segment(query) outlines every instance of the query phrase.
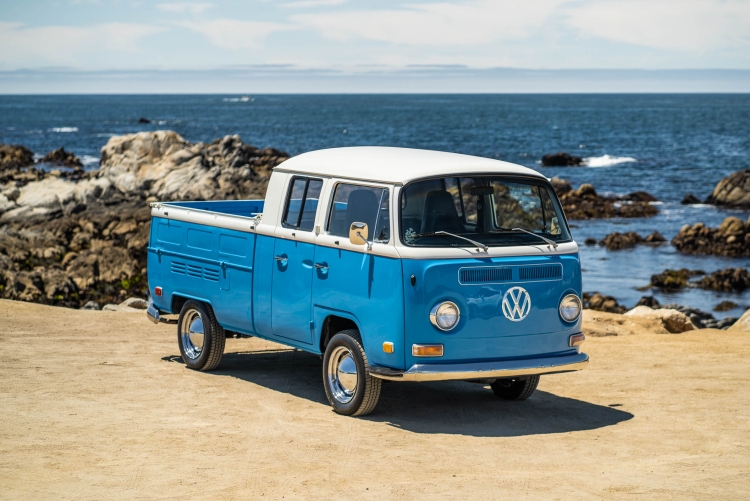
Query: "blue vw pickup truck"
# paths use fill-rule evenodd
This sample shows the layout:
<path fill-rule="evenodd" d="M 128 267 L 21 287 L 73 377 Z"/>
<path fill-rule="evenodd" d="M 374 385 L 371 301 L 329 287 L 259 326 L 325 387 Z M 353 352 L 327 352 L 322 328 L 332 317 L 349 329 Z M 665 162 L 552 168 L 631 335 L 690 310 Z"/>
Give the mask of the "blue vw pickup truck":
<path fill-rule="evenodd" d="M 227 336 L 256 336 L 323 356 L 322 381 L 328 400 L 337 413 L 356 416 L 370 413 L 378 402 L 382 380 L 407 381 L 472 380 L 487 383 L 499 398 L 523 401 L 535 391 L 541 375 L 581 370 L 589 360 L 581 351 L 581 271 L 579 255 L 555 192 L 546 178 L 534 170 L 500 161 L 443 152 L 381 147 L 354 147 L 315 151 L 292 158 L 274 169 L 264 200 L 153 203 L 148 265 L 150 297 L 148 316 L 154 322 L 165 321 L 165 314 L 178 314 L 177 339 L 184 364 L 195 370 L 212 370 L 220 364 Z"/>

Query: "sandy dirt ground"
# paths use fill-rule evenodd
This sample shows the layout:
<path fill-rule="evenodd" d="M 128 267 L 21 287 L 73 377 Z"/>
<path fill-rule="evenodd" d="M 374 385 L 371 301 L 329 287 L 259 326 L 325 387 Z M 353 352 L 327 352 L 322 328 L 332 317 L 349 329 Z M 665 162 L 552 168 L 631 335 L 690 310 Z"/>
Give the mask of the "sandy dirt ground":
<path fill-rule="evenodd" d="M 485 386 L 468 383 L 384 383 L 379 407 L 365 419 L 334 415 L 321 388 L 321 358 L 260 340 L 229 340 L 221 367 L 211 374 L 192 371 L 181 364 L 174 326 L 150 324 L 143 313 L 78 311 L 0 300 L 0 500 L 247 499 L 387 500 L 394 499 L 750 499 L 750 334 L 712 330 L 695 331 L 678 335 L 646 333 L 589 338 L 583 348 L 591 357 L 590 368 L 582 372 L 542 377 L 538 391 L 526 402 L 502 402 Z"/>

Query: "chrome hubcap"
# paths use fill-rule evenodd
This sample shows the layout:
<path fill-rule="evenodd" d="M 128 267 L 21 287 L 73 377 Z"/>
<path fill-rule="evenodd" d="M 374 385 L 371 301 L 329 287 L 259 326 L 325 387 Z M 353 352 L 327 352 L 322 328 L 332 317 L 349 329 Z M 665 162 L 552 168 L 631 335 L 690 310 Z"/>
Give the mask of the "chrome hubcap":
<path fill-rule="evenodd" d="M 197 359 L 202 353 L 205 338 L 203 321 L 200 313 L 196 310 L 190 309 L 183 317 L 180 327 L 180 337 L 183 349 L 186 355 L 191 359 Z"/>
<path fill-rule="evenodd" d="M 327 381 L 333 397 L 340 403 L 345 404 L 351 401 L 356 393 L 358 376 L 356 363 L 350 350 L 342 345 L 334 349 L 329 359 L 327 370 Z"/>

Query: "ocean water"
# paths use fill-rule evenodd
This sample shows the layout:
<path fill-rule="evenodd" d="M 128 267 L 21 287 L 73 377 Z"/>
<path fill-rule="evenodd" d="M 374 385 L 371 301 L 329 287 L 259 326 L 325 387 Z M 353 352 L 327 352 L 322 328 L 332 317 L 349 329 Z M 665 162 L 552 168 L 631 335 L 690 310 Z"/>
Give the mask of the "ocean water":
<path fill-rule="evenodd" d="M 97 168 L 100 149 L 111 136 L 145 130 L 174 129 L 187 140 L 208 142 L 228 134 L 239 134 L 244 141 L 260 147 L 271 146 L 295 154 L 317 149 L 353 145 L 387 145 L 451 151 L 511 161 L 536 169 L 548 176 L 561 176 L 575 184 L 592 183 L 600 193 L 623 194 L 638 190 L 649 191 L 661 201 L 659 215 L 649 219 L 573 221 L 572 233 L 581 246 L 585 291 L 599 291 L 613 296 L 630 307 L 645 293 L 636 288 L 648 284 L 650 276 L 667 268 L 692 268 L 709 272 L 731 266 L 749 267 L 750 260 L 680 255 L 669 245 L 612 252 L 582 244 L 586 237 L 601 238 L 613 231 L 659 232 L 670 240 L 683 224 L 702 221 L 714 227 L 731 214 L 746 220 L 750 213 L 703 206 L 683 206 L 678 203 L 688 191 L 703 200 L 719 180 L 734 171 L 750 166 L 750 94 L 690 95 L 595 95 L 178 95 L 0 96 L 0 142 L 24 144 L 40 155 L 62 146 L 80 156 L 88 169 Z M 653 293 L 662 302 L 677 302 L 708 310 L 726 298 L 750 307 L 750 290 L 742 294 L 723 294 L 692 289 L 676 293 Z M 544 168 L 538 163 L 545 153 L 564 151 L 586 158 L 586 167 Z M 742 308 L 715 316 L 740 315 Z M 148 124 L 137 123 L 142 116 L 153 121 Z"/>

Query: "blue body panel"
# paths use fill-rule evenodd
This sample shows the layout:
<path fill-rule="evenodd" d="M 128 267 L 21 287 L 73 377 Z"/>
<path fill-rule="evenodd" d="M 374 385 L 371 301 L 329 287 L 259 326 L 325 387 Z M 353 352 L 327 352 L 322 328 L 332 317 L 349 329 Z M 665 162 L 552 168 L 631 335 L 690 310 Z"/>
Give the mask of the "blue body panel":
<path fill-rule="evenodd" d="M 322 246 L 316 246 L 314 262 L 329 266 L 327 270 L 316 269 L 314 273 L 312 295 L 314 323 L 316 330 L 316 342 L 320 339 L 324 319 L 331 314 L 351 319 L 360 327 L 363 343 L 370 363 L 398 369 L 405 369 L 404 332 L 403 290 L 399 285 L 401 281 L 401 265 L 399 260 L 375 255 Z M 391 354 L 383 353 L 382 342 L 394 342 L 395 352 Z"/>
<path fill-rule="evenodd" d="M 197 299 L 210 303 L 224 328 L 240 332 L 247 332 L 252 329 L 253 312 L 252 308 L 253 268 L 256 236 L 249 233 L 154 217 L 152 221 L 151 238 L 148 261 L 149 281 L 155 306 L 162 311 L 172 312 L 172 297 L 176 296 Z M 153 296 L 154 286 L 163 287 L 163 297 Z"/>
<path fill-rule="evenodd" d="M 359 327 L 368 359 L 373 365 L 405 370 L 417 363 L 421 364 L 524 359 L 577 352 L 568 346 L 569 335 L 581 332 L 581 320 L 566 324 L 557 313 L 561 298 L 570 293 L 581 294 L 581 274 L 578 254 L 543 257 L 514 257 L 419 260 L 391 258 L 211 226 L 153 217 L 148 258 L 149 284 L 154 305 L 163 312 L 173 313 L 173 297 L 191 298 L 211 304 L 220 324 L 228 330 L 258 336 L 318 354 L 326 317 L 334 315 L 352 320 Z M 525 287 L 531 297 L 531 309 L 524 321 L 512 322 L 502 314 L 502 296 L 513 286 Z M 446 333 L 429 323 L 431 307 L 447 299 L 458 304 L 462 316 L 457 327 Z M 187 202 L 174 205 L 244 216 L 236 212 L 262 210 L 263 201 L 234 202 Z M 446 352 L 441 358 L 415 358 L 410 354 L 413 343 L 443 343 Z M 393 342 L 396 352 L 387 355 L 382 348 L 384 342 Z M 155 286 L 163 287 L 162 298 L 152 294 Z M 286 261 L 275 260 L 275 256 L 287 257 Z M 313 268 L 316 262 L 328 268 Z"/>
<path fill-rule="evenodd" d="M 272 331 L 275 336 L 298 341 L 308 345 L 312 344 L 312 330 L 310 325 L 311 315 L 311 297 L 313 266 L 313 260 L 315 253 L 315 244 L 277 238 L 275 242 L 274 257 L 279 256 L 287 259 L 283 261 L 274 259 L 267 264 L 273 268 L 272 285 Z"/>

